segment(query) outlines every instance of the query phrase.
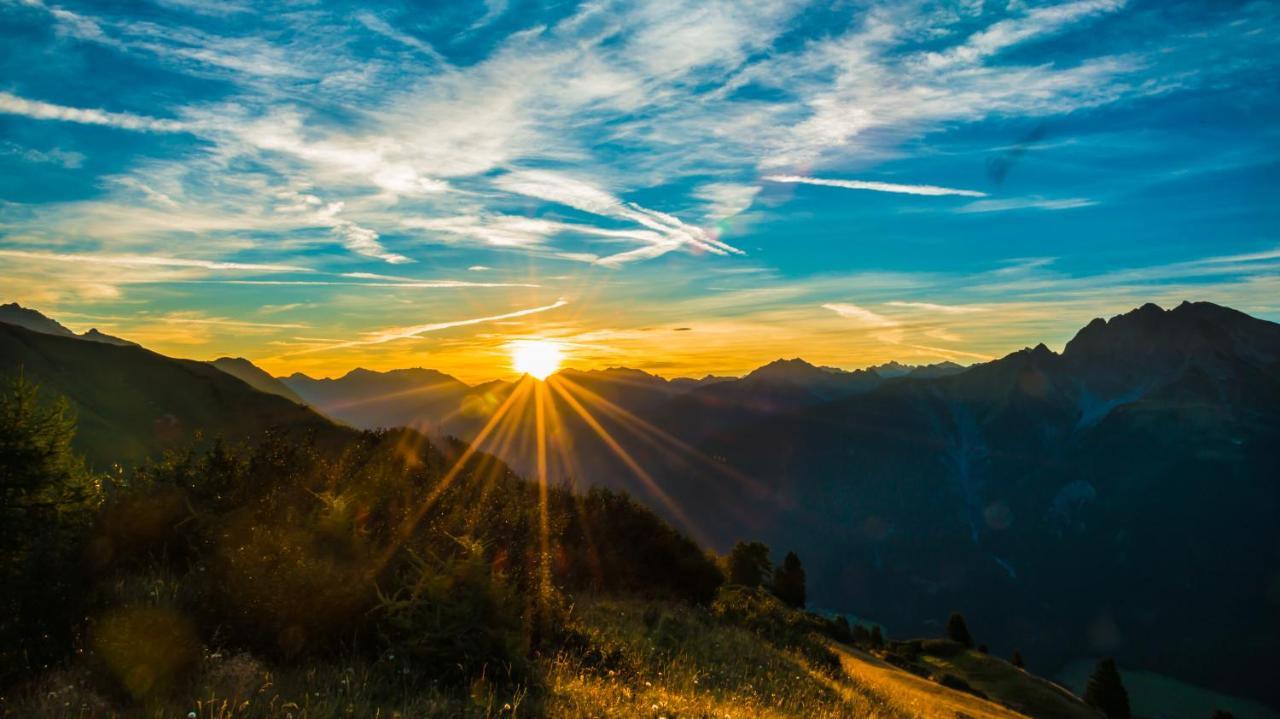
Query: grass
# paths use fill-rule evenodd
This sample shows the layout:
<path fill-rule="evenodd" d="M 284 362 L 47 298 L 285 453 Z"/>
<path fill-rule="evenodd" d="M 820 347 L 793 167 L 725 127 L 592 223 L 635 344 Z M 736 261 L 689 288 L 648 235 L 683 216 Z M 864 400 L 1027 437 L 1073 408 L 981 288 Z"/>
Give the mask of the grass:
<path fill-rule="evenodd" d="M 122 717 L 159 718 L 195 716 L 201 719 L 314 719 L 333 717 L 725 717 L 906 717 L 850 678 L 823 674 L 798 653 L 777 648 L 750 631 L 716 622 L 706 610 L 675 604 L 657 604 L 631 600 L 600 600 L 578 607 L 569 626 L 578 646 L 536 661 L 546 689 L 518 689 L 502 695 L 484 681 L 473 682 L 469 696 L 435 686 L 390 655 L 377 661 L 321 662 L 297 668 L 273 667 L 248 654 L 205 653 L 189 683 L 146 705 L 133 704 L 112 686 L 90 660 L 79 662 L 70 669 L 52 671 L 17 695 L 0 701 L 0 716 L 75 718 Z"/>
<path fill-rule="evenodd" d="M 970 650 L 945 657 L 926 655 L 921 657 L 923 662 L 939 673 L 947 673 L 961 677 L 973 687 L 1004 706 L 1033 714 L 1039 719 L 1097 719 L 1098 715 L 1067 690 L 1056 684 L 1024 671 L 1001 659 L 982 653 Z"/>
<path fill-rule="evenodd" d="M 604 662 L 563 654 L 551 663 L 549 715 L 560 717 L 798 717 L 897 716 L 877 708 L 873 702 L 840 679 L 827 678 L 798 654 L 776 648 L 749 631 L 716 623 L 705 611 L 679 606 L 607 601 L 582 608 L 574 626 L 587 637 Z"/>
<path fill-rule="evenodd" d="M 1062 689 L 995 658 L 973 652 L 920 653 L 914 660 L 932 679 L 896 667 L 870 651 L 822 639 L 840 661 L 837 672 L 813 662 L 812 656 L 763 638 L 758 632 L 720 620 L 709 610 L 676 603 L 601 598 L 578 604 L 569 619 L 563 651 L 534 658 L 538 686 L 499 690 L 483 679 L 472 682 L 468 692 L 423 675 L 391 652 L 378 659 L 318 660 L 296 666 L 273 666 L 249 654 L 204 649 L 191 676 L 160 697 L 141 703 L 131 701 L 98 660 L 85 657 L 66 669 L 53 670 L 12 697 L 0 698 L 0 716 L 92 719 L 111 717 L 150 719 L 193 716 L 202 719 L 326 719 L 332 717 L 466 717 L 501 719 L 544 716 L 573 718 L 692 717 L 727 719 L 802 717 L 818 719 L 852 717 L 943 719 L 1025 719 L 1026 715 L 1056 719 L 1093 719 L 1097 717 Z M 944 674 L 958 676 L 991 699 L 951 689 L 933 680 Z M 128 586 L 127 593 L 165 604 L 163 586 Z"/>

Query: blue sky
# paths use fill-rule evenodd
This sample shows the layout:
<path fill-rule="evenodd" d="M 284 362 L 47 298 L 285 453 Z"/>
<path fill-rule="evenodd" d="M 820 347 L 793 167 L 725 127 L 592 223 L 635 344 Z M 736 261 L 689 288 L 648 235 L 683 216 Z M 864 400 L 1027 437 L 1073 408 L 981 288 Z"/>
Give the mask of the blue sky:
<path fill-rule="evenodd" d="M 666 374 L 737 373 L 781 355 L 849 368 L 886 360 L 977 362 L 1042 340 L 1058 347 L 1087 321 L 1149 301 L 1213 300 L 1280 321 L 1278 67 L 1280 4 L 1269 2 L 799 2 L 488 2 L 355 5 L 184 0 L 99 3 L 2 0 L 0 12 L 0 262 L 5 298 L 36 306 L 78 330 L 96 326 L 181 356 L 244 355 L 277 372 L 341 373 L 352 367 L 434 366 L 472 380 L 510 374 L 506 348 L 516 339 L 556 339 L 577 366 L 630 365 Z"/>

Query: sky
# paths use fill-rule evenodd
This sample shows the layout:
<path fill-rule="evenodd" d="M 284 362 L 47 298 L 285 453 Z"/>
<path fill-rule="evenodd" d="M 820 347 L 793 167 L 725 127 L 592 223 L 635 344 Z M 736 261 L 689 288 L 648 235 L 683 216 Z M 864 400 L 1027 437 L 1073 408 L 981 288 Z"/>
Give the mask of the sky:
<path fill-rule="evenodd" d="M 0 299 L 36 308 L 79 331 L 94 327 L 180 357 L 244 356 L 275 374 L 341 375 L 353 368 L 432 367 L 473 382 L 512 375 L 509 347 L 524 340 L 556 340 L 574 368 L 632 366 L 666 376 L 742 373 L 781 356 L 849 369 L 884 362 L 982 362 L 1043 341 L 1057 350 L 1084 324 L 1149 302 L 1212 301 L 1280 321 L 1280 3 L 1158 0 L 806 2 L 801 0 L 365 3 L 169 0 L 102 2 L 0 0 Z"/>

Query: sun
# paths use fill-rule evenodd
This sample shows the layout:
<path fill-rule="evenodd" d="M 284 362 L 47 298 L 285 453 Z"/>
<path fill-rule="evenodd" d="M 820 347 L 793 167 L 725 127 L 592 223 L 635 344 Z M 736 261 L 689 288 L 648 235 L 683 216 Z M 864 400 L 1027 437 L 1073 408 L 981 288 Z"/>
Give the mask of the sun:
<path fill-rule="evenodd" d="M 543 380 L 559 369 L 563 356 L 560 344 L 552 341 L 542 340 L 517 340 L 509 343 L 508 347 L 511 353 L 513 367 L 517 372 L 530 375 L 539 380 Z"/>

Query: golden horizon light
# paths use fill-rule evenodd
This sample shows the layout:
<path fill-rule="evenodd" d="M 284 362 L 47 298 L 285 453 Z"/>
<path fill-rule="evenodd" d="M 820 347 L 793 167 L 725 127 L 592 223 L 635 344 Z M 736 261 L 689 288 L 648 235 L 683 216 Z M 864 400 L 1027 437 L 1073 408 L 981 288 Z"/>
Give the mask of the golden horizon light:
<path fill-rule="evenodd" d="M 559 369 L 564 357 L 561 343 L 547 340 L 514 340 L 508 344 L 513 367 L 519 374 L 527 374 L 539 380 L 544 380 Z"/>

